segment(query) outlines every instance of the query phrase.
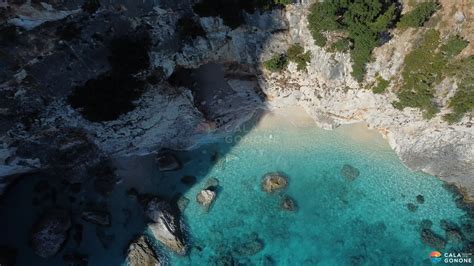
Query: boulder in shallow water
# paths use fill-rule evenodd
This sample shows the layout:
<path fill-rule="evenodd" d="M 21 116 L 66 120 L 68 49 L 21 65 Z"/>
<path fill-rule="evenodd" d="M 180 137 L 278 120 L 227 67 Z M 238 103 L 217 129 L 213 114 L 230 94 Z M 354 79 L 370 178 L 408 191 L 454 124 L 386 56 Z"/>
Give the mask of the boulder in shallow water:
<path fill-rule="evenodd" d="M 153 250 L 149 244 L 145 236 L 143 235 L 132 241 L 128 248 L 126 256 L 126 262 L 128 266 L 157 266 L 162 265 L 161 259 Z"/>
<path fill-rule="evenodd" d="M 463 242 L 464 238 L 461 232 L 457 229 L 449 229 L 451 230 L 446 230 L 446 238 L 450 243 L 455 244 L 460 244 Z"/>
<path fill-rule="evenodd" d="M 420 234 L 422 242 L 427 245 L 438 250 L 443 250 L 446 245 L 446 241 L 440 236 L 434 233 L 432 230 L 428 229 L 422 229 L 421 233 Z"/>
<path fill-rule="evenodd" d="M 35 253 L 40 257 L 47 258 L 54 256 L 60 249 L 63 245 L 67 238 L 68 232 L 71 226 L 71 219 L 68 211 L 59 209 L 54 209 L 46 212 L 37 220 L 33 227 L 31 236 L 30 237 L 30 242 Z"/>
<path fill-rule="evenodd" d="M 412 203 L 409 203 L 406 205 L 408 210 L 411 212 L 415 212 L 417 210 L 417 206 L 416 205 Z"/>
<path fill-rule="evenodd" d="M 263 178 L 262 189 L 266 192 L 271 193 L 284 189 L 288 184 L 288 182 L 287 177 L 282 174 L 278 173 L 267 173 Z"/>
<path fill-rule="evenodd" d="M 245 257 L 252 256 L 258 253 L 259 252 L 264 248 L 264 241 L 258 238 L 254 238 L 244 242 L 234 247 L 232 254 L 237 257 Z"/>
<path fill-rule="evenodd" d="M 423 204 L 425 200 L 423 195 L 418 195 L 417 194 L 416 199 L 419 204 Z"/>
<path fill-rule="evenodd" d="M 206 210 L 209 210 L 215 199 L 217 194 L 215 193 L 217 192 L 207 189 L 203 190 L 202 190 L 197 194 L 196 198 L 197 202 L 203 206 Z"/>
<path fill-rule="evenodd" d="M 216 191 L 219 186 L 219 181 L 218 179 L 214 177 L 210 177 L 206 182 L 205 189 L 207 189 L 211 190 Z"/>
<path fill-rule="evenodd" d="M 181 168 L 181 164 L 179 160 L 178 160 L 176 156 L 170 153 L 161 153 L 157 155 L 155 160 L 159 170 L 162 171 L 173 171 L 178 170 Z"/>
<path fill-rule="evenodd" d="M 176 254 L 184 256 L 187 252 L 187 248 L 185 242 L 183 232 L 181 228 L 181 223 L 179 211 L 174 209 L 171 204 L 156 197 L 148 201 L 145 207 L 146 216 L 153 222 L 148 224 L 148 227 L 153 234 L 153 236 L 165 246 L 175 252 Z"/>
<path fill-rule="evenodd" d="M 341 170 L 341 175 L 347 179 L 348 181 L 352 181 L 360 175 L 360 173 L 358 169 L 348 164 L 344 164 Z"/>
<path fill-rule="evenodd" d="M 280 204 L 280 207 L 284 210 L 289 211 L 293 211 L 291 212 L 297 211 L 297 205 L 294 199 L 289 196 L 285 195 L 286 196 L 282 197 Z"/>
<path fill-rule="evenodd" d="M 421 229 L 429 229 L 431 228 L 433 224 L 431 220 L 427 219 L 423 219 L 420 224 Z"/>
<path fill-rule="evenodd" d="M 188 205 L 190 201 L 189 199 L 184 196 L 180 196 L 177 201 L 177 205 L 179 210 L 181 211 L 179 212 L 184 212 L 184 211 Z"/>
<path fill-rule="evenodd" d="M 81 218 L 86 221 L 97 225 L 104 226 L 110 226 L 111 224 L 111 218 L 109 213 L 104 211 L 100 211 L 88 210 L 87 211 L 83 211 L 81 214 Z"/>

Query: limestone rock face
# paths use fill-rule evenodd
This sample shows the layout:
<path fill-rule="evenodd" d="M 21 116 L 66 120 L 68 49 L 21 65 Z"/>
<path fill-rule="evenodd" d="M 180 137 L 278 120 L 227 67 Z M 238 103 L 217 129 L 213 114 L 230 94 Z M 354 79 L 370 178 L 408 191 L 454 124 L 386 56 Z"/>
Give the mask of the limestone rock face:
<path fill-rule="evenodd" d="M 179 255 L 184 255 L 187 253 L 187 249 L 184 237 L 184 233 L 181 227 L 181 220 L 179 216 L 179 212 L 172 207 L 168 202 L 156 198 L 152 198 L 146 205 L 145 214 L 152 221 L 147 225 L 153 234 L 153 236 L 165 246 L 174 252 Z"/>
<path fill-rule="evenodd" d="M 270 193 L 284 189 L 288 184 L 287 178 L 283 175 L 278 173 L 268 173 L 263 177 L 262 188 L 264 191 Z"/>
<path fill-rule="evenodd" d="M 66 210 L 53 209 L 55 210 L 50 210 L 43 214 L 36 222 L 33 227 L 30 239 L 33 250 L 39 257 L 48 258 L 54 256 L 61 248 L 66 240 L 68 235 L 68 231 L 71 226 L 71 219 L 69 214 Z"/>
<path fill-rule="evenodd" d="M 159 257 L 155 253 L 148 243 L 146 237 L 142 235 L 133 241 L 128 248 L 126 256 L 126 261 L 128 266 L 159 266 L 163 265 Z"/>
<path fill-rule="evenodd" d="M 351 76 L 352 66 L 350 53 L 331 53 L 316 45 L 308 28 L 307 16 L 309 7 L 315 0 L 307 0 L 277 10 L 244 15 L 247 26 L 232 29 L 224 24 L 222 19 L 217 17 L 194 18 L 201 26 L 206 35 L 183 41 L 176 23 L 181 17 L 188 16 L 193 1 L 159 1 L 160 6 L 133 1 L 123 3 L 124 9 L 117 13 L 108 8 L 115 3 L 102 3 L 105 9 L 91 17 L 78 11 L 78 1 L 57 1 L 46 8 L 26 2 L 8 2 L 9 7 L 5 14 L 8 23 L 25 28 L 27 32 L 15 35 L 19 40 L 5 43 L 0 49 L 5 58 L 2 62 L 0 97 L 3 101 L 0 115 L 2 144 L 9 153 L 0 165 L 0 193 L 19 174 L 49 167 L 65 151 L 76 151 L 71 164 L 75 179 L 84 178 L 85 172 L 79 165 L 90 164 L 84 158 L 96 160 L 96 156 L 81 156 L 81 154 L 126 155 L 148 154 L 164 147 L 172 149 L 188 149 L 206 139 L 228 134 L 253 115 L 257 109 L 301 105 L 321 128 L 332 129 L 342 124 L 362 122 L 384 134 L 391 146 L 409 168 L 438 176 L 444 180 L 465 188 L 468 195 L 474 196 L 474 139 L 472 116 L 466 115 L 461 122 L 449 126 L 441 117 L 449 111 L 447 100 L 456 88 L 454 80 L 445 80 L 436 89 L 436 103 L 440 105 L 440 113 L 429 121 L 423 118 L 419 110 L 408 108 L 402 111 L 395 109 L 391 103 L 398 99 L 389 86 L 386 94 L 375 94 L 365 88 L 379 76 L 392 81 L 391 86 L 397 85 L 405 57 L 416 42 L 414 31 L 392 32 L 393 38 L 373 51 L 374 60 L 367 65 L 366 79 L 359 84 Z M 109 27 L 118 28 L 126 35 L 134 33 L 145 27 L 152 43 L 160 43 L 144 52 L 149 56 L 148 67 L 141 69 L 138 76 L 148 78 L 137 82 L 144 86 L 143 93 L 133 101 L 131 110 L 110 121 L 92 122 L 82 116 L 80 110 L 72 108 L 67 99 L 77 88 L 112 71 L 115 67 L 107 60 L 111 50 L 108 45 L 116 36 L 108 31 Z M 206 70 L 209 63 L 223 67 L 224 90 L 210 96 L 197 94 L 193 84 L 171 86 L 168 80 L 180 68 Z M 300 43 L 312 56 L 306 72 L 297 71 L 295 64 L 290 63 L 287 71 L 272 74 L 261 67 L 261 63 L 275 54 L 285 52 L 291 43 Z M 48 141 L 48 136 L 55 136 L 72 129 L 84 134 L 92 132 L 87 142 L 69 134 L 57 142 Z M 458 27 L 467 23 L 466 14 L 459 10 L 448 14 Z M 81 29 L 78 33 L 61 37 L 57 35 L 66 23 Z M 94 143 L 95 152 L 80 153 L 81 149 L 86 150 L 86 143 Z M 108 27 L 104 27 L 104 21 L 110 21 Z M 42 147 L 52 147 L 45 153 Z M 206 98 L 205 103 L 196 99 Z M 450 3 L 443 0 L 442 6 Z"/>

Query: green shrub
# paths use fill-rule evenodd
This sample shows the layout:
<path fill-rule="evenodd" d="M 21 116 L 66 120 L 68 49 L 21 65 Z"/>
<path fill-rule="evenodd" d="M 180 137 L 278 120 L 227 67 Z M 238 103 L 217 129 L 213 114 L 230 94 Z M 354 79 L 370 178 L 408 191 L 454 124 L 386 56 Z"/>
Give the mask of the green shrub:
<path fill-rule="evenodd" d="M 466 45 L 460 38 L 456 36 L 449 39 L 443 45 L 440 41 L 439 31 L 431 29 L 426 32 L 418 46 L 405 57 L 404 66 L 402 73 L 403 83 L 401 88 L 397 93 L 399 101 L 393 103 L 394 107 L 400 109 L 408 107 L 420 108 L 423 112 L 424 118 L 431 118 L 439 111 L 433 102 L 434 92 L 434 87 L 441 82 L 446 75 L 459 75 L 464 72 L 468 71 L 468 69 L 457 68 L 450 62 L 454 56 L 461 52 Z M 465 102 L 453 97 L 454 101 L 450 106 L 453 110 L 455 114 L 459 112 L 463 114 L 466 106 Z M 452 120 L 459 116 L 451 115 L 446 118 Z M 465 93 L 460 95 L 467 96 L 462 88 L 458 93 Z M 469 80 L 467 77 L 461 80 Z M 463 107 L 457 108 L 458 105 Z M 465 63 L 464 65 L 470 65 Z"/>
<path fill-rule="evenodd" d="M 297 70 L 299 71 L 306 70 L 307 65 L 311 60 L 311 54 L 308 50 L 305 54 L 304 49 L 304 48 L 298 44 L 293 44 L 295 45 L 290 46 L 288 50 L 287 51 L 287 56 L 288 60 L 293 62 L 297 64 Z"/>
<path fill-rule="evenodd" d="M 474 56 L 469 57 L 448 66 L 450 71 L 449 75 L 454 75 L 458 81 L 458 88 L 454 96 L 450 99 L 449 106 L 452 112 L 444 116 L 444 119 L 449 123 L 453 123 L 457 122 L 461 120 L 465 113 L 472 112 L 474 109 Z"/>
<path fill-rule="evenodd" d="M 414 9 L 408 12 L 402 16 L 400 20 L 397 24 L 397 27 L 402 29 L 410 27 L 419 27 L 423 26 L 424 22 L 428 20 L 431 16 L 439 7 L 437 3 L 433 1 L 429 1 L 431 2 L 426 2 L 418 4 Z"/>
<path fill-rule="evenodd" d="M 458 36 L 454 36 L 449 39 L 446 44 L 445 44 L 440 48 L 443 55 L 449 58 L 457 55 L 467 46 L 469 42 L 465 40 Z"/>
<path fill-rule="evenodd" d="M 279 72 L 283 70 L 287 67 L 288 63 L 288 60 L 286 55 L 284 54 L 280 54 L 282 55 L 275 55 L 270 59 L 266 61 L 263 63 L 265 68 L 270 71 L 275 72 Z"/>
<path fill-rule="evenodd" d="M 381 93 L 385 92 L 386 89 L 390 83 L 390 81 L 388 81 L 379 76 L 378 76 L 376 80 L 377 81 L 377 85 L 372 88 L 372 91 L 377 94 L 381 94 Z"/>
<path fill-rule="evenodd" d="M 281 5 L 286 5 L 291 4 L 295 1 L 291 0 L 273 0 L 274 4 Z"/>
<path fill-rule="evenodd" d="M 327 41 L 322 33 L 326 31 L 341 31 L 349 33 L 348 39 L 353 45 L 351 52 L 351 56 L 353 61 L 353 70 L 352 75 L 359 81 L 363 80 L 365 73 L 365 66 L 371 59 L 372 50 L 380 43 L 380 33 L 387 31 L 394 23 L 400 11 L 397 7 L 397 0 L 363 0 L 359 1 L 330 1 L 318 2 L 311 6 L 310 13 L 308 17 L 309 27 L 316 45 L 325 46 Z M 342 40 L 341 43 L 335 43 L 333 49 L 346 49 L 345 43 Z"/>
<path fill-rule="evenodd" d="M 351 43 L 349 39 L 347 38 L 342 38 L 331 44 L 330 51 L 335 52 L 344 52 L 350 49 L 351 47 Z"/>
<path fill-rule="evenodd" d="M 434 53 L 440 43 L 438 31 L 432 29 L 426 32 L 418 47 L 413 50 L 405 57 L 404 66 L 402 73 L 403 83 L 401 89 L 397 92 L 399 100 L 394 106 L 399 109 L 407 107 L 412 107 L 419 108 L 423 111 L 423 115 L 427 118 L 433 117 L 437 110 L 432 101 L 434 94 L 434 85 L 440 82 L 444 66 L 446 62 L 443 56 L 439 53 Z"/>

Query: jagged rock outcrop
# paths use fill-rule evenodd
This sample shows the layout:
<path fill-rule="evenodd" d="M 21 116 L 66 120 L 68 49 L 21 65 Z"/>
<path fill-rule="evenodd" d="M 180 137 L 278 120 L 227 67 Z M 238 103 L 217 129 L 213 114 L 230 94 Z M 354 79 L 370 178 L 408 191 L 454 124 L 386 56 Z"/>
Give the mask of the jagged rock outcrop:
<path fill-rule="evenodd" d="M 35 253 L 42 258 L 48 258 L 54 256 L 58 252 L 65 242 L 68 236 L 68 232 L 71 226 L 71 219 L 69 214 L 66 210 L 54 209 L 46 212 L 36 222 L 33 227 L 30 239 L 31 245 Z"/>
<path fill-rule="evenodd" d="M 185 236 L 182 228 L 180 215 L 178 210 L 175 210 L 173 206 L 166 201 L 159 199 L 155 197 L 148 201 L 145 206 L 145 215 L 152 221 L 147 225 L 154 237 L 165 246 L 174 252 L 179 255 L 185 255 L 187 252 L 187 248 L 185 240 Z"/>
<path fill-rule="evenodd" d="M 41 135 L 50 130 L 76 129 L 90 136 L 90 141 L 107 156 L 114 155 L 147 154 L 163 147 L 182 149 L 193 147 L 201 140 L 228 133 L 250 117 L 257 108 L 302 105 L 320 127 L 333 128 L 345 123 L 364 122 L 384 134 L 392 147 L 408 167 L 435 175 L 465 188 L 469 195 L 474 196 L 474 182 L 471 174 L 474 170 L 474 134 L 472 130 L 472 116 L 467 115 L 460 123 L 449 125 L 440 118 L 446 111 L 446 100 L 435 99 L 441 106 L 441 113 L 429 121 L 424 119 L 419 110 L 408 108 L 402 111 L 395 109 L 391 104 L 397 97 L 391 90 L 381 96 L 363 88 L 379 75 L 386 79 L 398 79 L 405 55 L 411 50 L 415 35 L 412 30 L 392 32 L 393 38 L 373 51 L 374 60 L 367 67 L 367 79 L 359 85 L 352 77 L 349 53 L 330 53 L 315 45 L 307 26 L 308 6 L 315 1 L 311 0 L 268 12 L 257 12 L 243 16 L 246 24 L 235 29 L 225 26 L 222 19 L 215 17 L 197 18 L 191 11 L 191 1 L 159 1 L 158 5 L 151 3 L 122 3 L 124 8 L 118 8 L 113 1 L 104 5 L 93 14 L 78 11 L 82 3 L 60 3 L 52 0 L 50 5 L 12 4 L 2 21 L 12 26 L 1 29 L 11 37 L 0 48 L 3 55 L 0 64 L 6 66 L 0 76 L 0 93 L 3 105 L 0 114 L 2 136 L 8 134 L 2 141 L 9 152 L 24 144 L 47 142 Z M 124 108 L 113 112 L 118 116 L 106 121 L 90 121 L 84 114 L 84 106 L 67 101 L 77 88 L 87 91 L 87 86 L 96 86 L 114 81 L 119 84 L 130 84 L 137 90 L 115 95 L 104 93 L 95 97 Z M 288 72 L 270 73 L 262 69 L 260 63 L 276 53 L 284 52 L 291 43 L 298 43 L 313 54 L 307 72 L 298 72 L 294 64 L 290 63 Z M 1 164 L 1 183 L 4 188 L 13 178 L 10 170 L 15 167 L 20 172 L 48 166 L 53 162 L 54 155 L 43 156 L 34 152 L 25 157 L 16 154 L 18 159 L 35 161 L 34 167 L 18 168 L 15 160 Z M 184 40 L 177 24 L 180 17 L 190 17 L 202 26 L 203 34 Z M 141 67 L 131 63 L 134 59 L 120 53 L 125 49 L 112 45 L 117 38 L 147 51 L 134 50 L 147 64 Z M 167 80 L 180 69 L 187 69 L 199 76 L 192 84 L 172 84 Z M 456 22 L 453 30 L 461 32 L 469 22 L 464 13 L 446 11 L 444 16 Z M 210 78 L 220 80 L 213 85 L 206 76 L 210 70 L 221 75 Z M 444 82 L 438 92 L 449 95 L 450 82 Z M 128 75 L 113 75 L 117 71 L 124 74 L 124 65 L 132 65 L 134 69 L 125 69 Z M 136 40 L 151 41 L 146 45 L 137 45 Z M 443 6 L 453 6 L 447 1 L 441 1 Z M 470 42 L 472 51 L 472 34 L 467 33 Z M 116 99 L 132 99 L 127 103 Z M 267 102 L 261 103 L 264 92 Z M 75 142 L 74 138 L 63 141 Z M 106 28 L 103 21 L 108 21 Z"/>
<path fill-rule="evenodd" d="M 161 258 L 157 255 L 148 242 L 145 236 L 142 235 L 133 241 L 128 248 L 126 256 L 126 261 L 128 266 L 157 266 L 164 265 Z"/>

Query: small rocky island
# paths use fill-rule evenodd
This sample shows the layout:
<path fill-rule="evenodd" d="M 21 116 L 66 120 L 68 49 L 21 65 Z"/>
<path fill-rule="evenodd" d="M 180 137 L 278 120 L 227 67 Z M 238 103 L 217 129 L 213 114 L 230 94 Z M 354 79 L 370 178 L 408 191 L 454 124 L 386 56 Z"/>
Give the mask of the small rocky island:
<path fill-rule="evenodd" d="M 0 265 L 156 265 L 183 264 L 206 258 L 206 263 L 218 265 L 264 265 L 333 263 L 307 254 L 288 239 L 304 244 L 309 235 L 322 249 L 329 244 L 353 266 L 372 262 L 369 254 L 344 253 L 347 246 L 370 245 L 350 235 L 416 235 L 411 241 L 419 245 L 399 252 L 425 248 L 474 253 L 474 132 L 472 128 L 474 104 L 474 3 L 437 0 L 420 2 L 404 0 L 338 1 L 297 0 L 206 0 L 104 1 L 100 0 L 54 1 L 0 0 L 0 212 L 5 239 L 0 241 Z M 285 139 L 278 143 L 278 131 L 265 132 L 259 125 L 265 114 L 280 111 L 290 116 L 292 106 L 298 106 L 320 128 L 335 130 L 345 125 L 361 122 L 380 133 L 411 173 L 425 172 L 429 184 L 450 194 L 452 199 L 439 202 L 418 183 L 408 186 L 391 179 L 400 168 L 385 166 L 386 179 L 372 179 L 382 166 L 375 165 L 387 152 L 369 152 L 328 137 L 327 142 L 302 144 L 295 140 L 289 148 Z M 370 221 L 352 217 L 369 216 L 377 208 L 366 202 L 380 196 L 387 209 L 395 207 L 404 224 L 395 228 L 382 218 Z M 352 226 L 343 240 L 334 229 L 331 242 L 316 227 L 302 234 L 301 221 L 317 221 L 328 228 L 346 217 Z M 280 241 L 298 254 L 284 261 L 274 253 Z M 255 131 L 261 139 L 250 145 L 244 139 Z M 444 214 L 427 211 L 449 201 Z M 305 191 L 314 190 L 319 203 L 310 203 Z M 393 262 L 397 264 L 421 262 L 420 258 Z M 372 208 L 359 213 L 358 201 Z M 261 153 L 238 150 L 240 145 Z M 397 237 L 385 240 L 398 246 Z M 297 159 L 307 153 L 311 161 Z M 233 217 L 231 223 L 219 215 Z M 255 223 L 267 225 L 259 231 Z M 336 148 L 324 150 L 329 143 Z M 331 152 L 342 152 L 333 158 Z"/>

